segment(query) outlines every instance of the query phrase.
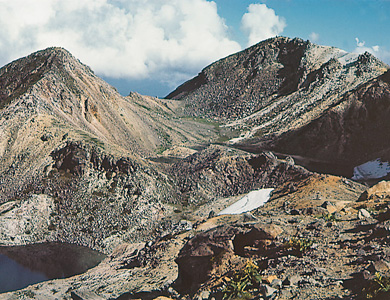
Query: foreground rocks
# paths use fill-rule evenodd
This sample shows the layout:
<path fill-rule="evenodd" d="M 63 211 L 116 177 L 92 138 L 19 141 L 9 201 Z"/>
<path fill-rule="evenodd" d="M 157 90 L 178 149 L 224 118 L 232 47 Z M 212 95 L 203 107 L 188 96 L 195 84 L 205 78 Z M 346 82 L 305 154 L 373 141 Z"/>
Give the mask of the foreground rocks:
<path fill-rule="evenodd" d="M 369 201 L 357 201 L 365 188 L 357 184 L 352 193 L 350 183 L 341 178 L 325 176 L 318 176 L 295 185 L 295 191 L 284 196 L 282 187 L 266 205 L 250 213 L 200 218 L 196 211 L 188 218 L 198 218 L 191 227 L 180 222 L 162 235 L 147 244 L 122 244 L 102 263 L 84 274 L 71 278 L 41 283 L 19 291 L 1 295 L 0 299 L 55 299 L 59 297 L 67 299 L 155 299 L 160 296 L 174 299 L 221 299 L 234 292 L 233 283 L 243 280 L 243 272 L 250 272 L 256 278 L 245 291 L 254 299 L 364 299 L 371 294 L 380 297 L 381 293 L 374 285 L 376 276 L 390 276 L 390 249 L 388 245 L 390 210 L 385 206 L 370 208 Z M 359 210 L 366 205 L 371 217 L 359 219 Z M 315 195 L 313 185 L 321 192 L 321 200 Z M 207 211 L 209 206 L 205 204 L 199 208 Z M 327 210 L 327 206 L 334 208 L 332 214 Z M 326 196 L 325 191 L 329 192 L 333 197 Z M 294 195 L 303 201 L 295 201 Z M 286 202 L 285 209 L 279 205 Z"/>

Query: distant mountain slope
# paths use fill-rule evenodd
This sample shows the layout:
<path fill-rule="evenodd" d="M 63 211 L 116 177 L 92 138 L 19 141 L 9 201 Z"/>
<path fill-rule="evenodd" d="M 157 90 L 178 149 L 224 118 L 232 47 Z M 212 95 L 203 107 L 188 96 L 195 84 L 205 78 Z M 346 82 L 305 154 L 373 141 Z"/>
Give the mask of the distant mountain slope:
<path fill-rule="evenodd" d="M 185 113 L 190 115 L 212 117 L 224 122 L 233 127 L 248 127 L 250 131 L 248 136 L 285 131 L 292 127 L 299 127 L 317 117 L 327 108 L 337 102 L 338 98 L 346 92 L 384 73 L 389 67 L 368 53 L 361 55 L 348 53 L 336 48 L 316 45 L 300 39 L 292 39 L 281 37 L 269 39 L 214 63 L 207 67 L 195 78 L 185 83 L 166 97 L 185 101 Z"/>
<path fill-rule="evenodd" d="M 271 141 L 267 141 L 263 147 L 274 149 L 280 152 L 300 155 L 308 158 L 336 163 L 342 163 L 349 166 L 350 172 L 353 167 L 379 157 L 386 161 L 390 161 L 390 71 L 372 80 L 345 94 L 336 104 L 325 111 L 319 118 L 300 128 L 281 135 Z"/>
<path fill-rule="evenodd" d="M 306 157 L 328 167 L 320 170 L 346 175 L 352 173 L 353 165 L 379 157 L 390 157 L 390 145 L 387 141 L 390 124 L 387 120 L 388 66 L 367 52 L 360 55 L 346 52 L 337 48 L 315 45 L 308 41 L 279 37 L 267 40 L 216 62 L 205 68 L 198 76 L 179 87 L 166 97 L 179 100 L 185 104 L 184 114 L 217 119 L 223 128 L 229 128 L 239 133 L 236 138 L 230 139 L 229 143 L 241 148 L 253 151 L 269 150 Z M 336 170 L 336 164 L 346 165 L 347 172 Z"/>
<path fill-rule="evenodd" d="M 159 132 L 164 124 L 163 117 L 152 121 L 142 108 L 152 106 L 162 114 L 174 114 L 160 101 L 154 101 L 149 97 L 144 97 L 134 94 L 125 98 L 119 95 L 116 90 L 99 78 L 86 66 L 82 64 L 63 48 L 49 48 L 16 61 L 2 68 L 0 72 L 0 84 L 1 92 L 0 105 L 3 109 L 0 114 L 10 114 L 14 115 L 21 111 L 22 118 L 36 114 L 48 114 L 67 125 L 77 128 L 103 141 L 120 146 L 124 149 L 141 154 L 149 154 L 166 141 Z M 168 135 L 172 134 L 171 141 L 182 140 L 183 134 L 172 131 Z M 179 127 L 176 131 L 180 131 L 180 124 L 171 127 Z M 190 134 L 184 138 L 191 138 Z M 140 106 L 141 101 L 146 102 Z M 192 137 L 195 141 L 198 137 Z"/>

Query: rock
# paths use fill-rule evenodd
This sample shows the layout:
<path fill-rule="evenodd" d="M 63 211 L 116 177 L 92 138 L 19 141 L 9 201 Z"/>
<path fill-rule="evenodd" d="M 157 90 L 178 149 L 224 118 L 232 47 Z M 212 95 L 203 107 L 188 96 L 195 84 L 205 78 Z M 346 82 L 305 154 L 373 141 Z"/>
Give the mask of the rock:
<path fill-rule="evenodd" d="M 359 201 L 365 201 L 369 200 L 382 199 L 387 197 L 390 196 L 390 181 L 382 181 L 368 189 L 362 193 L 358 200 Z"/>
<path fill-rule="evenodd" d="M 243 214 L 243 222 L 251 222 L 258 221 L 258 219 L 252 214 L 253 213 L 247 212 Z"/>
<path fill-rule="evenodd" d="M 257 223 L 252 226 L 250 230 L 242 233 L 238 233 L 235 237 L 233 241 L 234 248 L 236 253 L 241 256 L 245 256 L 245 246 L 253 246 L 257 248 L 259 252 L 264 252 L 268 250 L 268 246 L 271 240 L 273 240 L 279 235 L 283 232 L 280 226 L 272 224 L 265 224 Z"/>
<path fill-rule="evenodd" d="M 268 277 L 264 278 L 263 279 L 266 283 L 270 284 L 275 280 L 279 278 L 275 275 L 269 275 L 271 276 L 266 276 Z"/>
<path fill-rule="evenodd" d="M 199 296 L 198 299 L 201 300 L 208 300 L 210 296 L 210 291 L 202 291 Z"/>
<path fill-rule="evenodd" d="M 10 201 L 5 203 L 1 205 L 0 206 L 0 214 L 6 213 L 7 212 L 15 208 L 17 204 L 17 202 L 15 201 Z"/>
<path fill-rule="evenodd" d="M 365 209 L 359 209 L 358 214 L 358 218 L 362 220 L 365 219 L 370 218 L 371 216 L 369 212 Z"/>
<path fill-rule="evenodd" d="M 292 209 L 290 212 L 291 215 L 299 215 L 302 213 L 300 211 L 296 209 Z"/>
<path fill-rule="evenodd" d="M 212 269 L 211 259 L 223 252 L 234 252 L 233 239 L 235 235 L 244 231 L 245 229 L 240 226 L 235 227 L 224 225 L 204 232 L 199 233 L 188 241 L 182 249 L 175 261 L 178 264 L 179 272 L 177 283 L 181 290 L 192 290 L 208 279 L 210 270 Z"/>
<path fill-rule="evenodd" d="M 191 222 L 187 220 L 181 220 L 174 228 L 174 230 L 175 232 L 188 231 L 193 229 L 193 226 Z"/>
<path fill-rule="evenodd" d="M 51 133 L 46 133 L 41 136 L 41 140 L 45 142 L 48 141 L 48 140 L 53 138 L 53 137 Z"/>
<path fill-rule="evenodd" d="M 326 209 L 328 213 L 332 214 L 333 213 L 337 211 L 337 210 L 336 206 L 332 203 L 328 201 L 325 201 L 321 206 L 321 207 Z"/>
<path fill-rule="evenodd" d="M 298 285 L 299 283 L 302 279 L 303 278 L 299 275 L 292 275 L 288 277 L 283 281 L 283 285 Z"/>
<path fill-rule="evenodd" d="M 224 225 L 199 233 L 189 240 L 181 250 L 175 261 L 178 264 L 179 272 L 177 283 L 183 290 L 190 290 L 196 287 L 208 279 L 212 266 L 211 260 L 223 253 L 229 253 L 244 256 L 247 250 L 247 247 L 255 249 L 258 251 L 267 251 L 270 241 L 274 239 L 283 232 L 280 226 L 269 224 L 255 223 L 256 224 L 233 225 Z"/>
<path fill-rule="evenodd" d="M 289 157 L 285 157 L 287 158 L 285 159 L 287 164 L 291 166 L 295 165 L 295 163 L 294 159 L 290 156 L 287 156 Z"/>
<path fill-rule="evenodd" d="M 390 268 L 390 264 L 386 261 L 382 260 L 377 261 L 371 262 L 371 263 L 368 269 L 370 272 L 374 274 L 374 273 L 378 272 L 383 274 L 388 272 Z"/>
<path fill-rule="evenodd" d="M 283 285 L 282 280 L 278 279 L 274 279 L 271 284 L 272 287 L 274 288 L 281 289 Z"/>
<path fill-rule="evenodd" d="M 176 290 L 171 287 L 169 287 L 167 291 L 168 291 L 168 292 L 172 297 L 176 299 L 180 297 L 180 295 Z"/>
<path fill-rule="evenodd" d="M 258 238 L 261 239 L 274 239 L 280 235 L 283 231 L 283 230 L 280 226 L 273 224 L 264 224 L 258 223 L 253 226 L 253 229 L 258 232 Z"/>
<path fill-rule="evenodd" d="M 260 291 L 268 298 L 270 297 L 278 291 L 278 290 L 266 284 L 262 284 L 261 286 L 260 284 Z"/>

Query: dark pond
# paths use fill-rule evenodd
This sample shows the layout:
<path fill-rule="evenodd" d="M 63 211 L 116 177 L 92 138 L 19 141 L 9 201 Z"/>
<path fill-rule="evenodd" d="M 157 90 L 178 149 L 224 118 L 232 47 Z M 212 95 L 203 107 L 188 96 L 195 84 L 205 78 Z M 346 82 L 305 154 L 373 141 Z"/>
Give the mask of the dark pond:
<path fill-rule="evenodd" d="M 106 256 L 103 254 L 85 247 L 62 243 L 45 243 L 25 246 L 0 247 L 0 293 L 6 292 L 23 288 L 29 285 L 51 279 L 65 278 L 82 273 L 95 266 L 101 262 Z"/>

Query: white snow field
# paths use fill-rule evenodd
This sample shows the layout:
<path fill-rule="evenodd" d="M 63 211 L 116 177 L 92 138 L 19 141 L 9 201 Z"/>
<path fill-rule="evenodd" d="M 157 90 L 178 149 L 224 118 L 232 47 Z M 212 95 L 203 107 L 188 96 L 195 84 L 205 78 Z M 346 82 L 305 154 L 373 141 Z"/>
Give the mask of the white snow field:
<path fill-rule="evenodd" d="M 385 176 L 390 173 L 390 166 L 388 162 L 382 162 L 380 158 L 377 159 L 372 161 L 370 161 L 365 163 L 354 168 L 354 173 L 352 179 L 353 180 L 358 180 L 377 179 L 381 178 Z"/>
<path fill-rule="evenodd" d="M 239 214 L 251 211 L 263 205 L 267 202 L 270 197 L 270 195 L 274 188 L 266 188 L 268 189 L 263 189 L 252 191 L 242 198 L 233 204 L 219 212 L 218 215 L 229 214 Z"/>

